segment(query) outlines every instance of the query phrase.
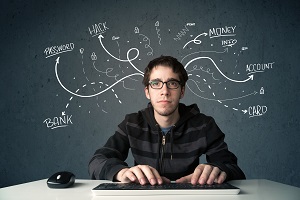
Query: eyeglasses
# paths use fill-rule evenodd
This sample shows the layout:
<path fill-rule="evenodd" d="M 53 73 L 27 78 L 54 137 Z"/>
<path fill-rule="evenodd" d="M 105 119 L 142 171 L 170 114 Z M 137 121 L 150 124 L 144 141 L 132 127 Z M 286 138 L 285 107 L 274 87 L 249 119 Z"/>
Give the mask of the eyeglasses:
<path fill-rule="evenodd" d="M 170 80 L 165 82 L 158 80 L 151 80 L 153 81 L 149 81 L 149 86 L 150 84 L 151 88 L 156 89 L 161 89 L 166 82 L 166 84 L 168 89 L 177 89 L 181 84 L 181 82 L 177 80 Z"/>

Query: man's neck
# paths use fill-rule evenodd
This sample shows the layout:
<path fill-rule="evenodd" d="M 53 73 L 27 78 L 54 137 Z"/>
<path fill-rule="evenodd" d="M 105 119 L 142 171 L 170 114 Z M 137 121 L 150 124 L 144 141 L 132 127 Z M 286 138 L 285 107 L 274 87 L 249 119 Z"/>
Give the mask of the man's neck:
<path fill-rule="evenodd" d="M 160 127 L 165 128 L 169 127 L 173 125 L 179 120 L 180 116 L 178 110 L 176 111 L 171 115 L 167 116 L 163 116 L 156 113 L 154 115 L 155 119 L 159 125 Z"/>

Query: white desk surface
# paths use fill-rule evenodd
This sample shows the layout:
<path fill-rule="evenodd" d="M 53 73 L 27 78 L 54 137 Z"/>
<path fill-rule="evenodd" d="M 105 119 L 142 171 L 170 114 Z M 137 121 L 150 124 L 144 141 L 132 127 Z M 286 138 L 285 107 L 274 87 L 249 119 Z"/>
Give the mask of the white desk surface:
<path fill-rule="evenodd" d="M 18 185 L 2 188 L 0 190 L 0 199 L 3 200 L 98 200 L 109 199 L 114 200 L 118 199 L 125 200 L 129 199 L 134 200 L 172 199 L 173 200 L 187 198 L 189 200 L 198 199 L 206 199 L 213 200 L 217 199 L 228 200 L 233 200 L 237 199 L 242 200 L 254 200 L 258 199 L 265 200 L 300 200 L 300 188 L 262 179 L 242 180 L 230 181 L 231 184 L 240 188 L 241 190 L 238 195 L 177 195 L 145 196 L 97 196 L 93 196 L 91 189 L 103 182 L 107 182 L 109 181 L 93 180 L 87 180 L 77 179 L 73 187 L 62 189 L 52 189 L 48 188 L 46 183 L 47 179 L 36 181 Z"/>

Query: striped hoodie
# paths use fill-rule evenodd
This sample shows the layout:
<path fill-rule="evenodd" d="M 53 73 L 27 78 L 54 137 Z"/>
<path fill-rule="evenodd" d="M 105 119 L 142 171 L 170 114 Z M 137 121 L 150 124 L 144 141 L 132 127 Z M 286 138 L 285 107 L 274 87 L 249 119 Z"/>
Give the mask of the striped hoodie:
<path fill-rule="evenodd" d="M 98 179 L 113 180 L 114 177 L 121 169 L 129 167 L 125 161 L 128 155 L 129 149 L 131 149 L 135 165 L 149 165 L 157 169 L 161 176 L 165 176 L 171 180 L 175 180 L 184 176 L 191 174 L 199 164 L 199 158 L 202 154 L 206 155 L 207 164 L 219 167 L 221 170 L 226 172 L 227 176 L 226 181 L 236 179 L 246 179 L 244 174 L 237 164 L 237 159 L 235 155 L 229 151 L 227 145 L 224 141 L 225 134 L 219 128 L 212 117 L 202 114 L 195 103 L 189 106 L 179 103 L 179 110 L 180 118 L 176 124 L 175 123 L 167 134 L 163 134 L 154 117 L 153 106 L 149 103 L 147 108 L 141 110 L 137 113 L 126 115 L 125 119 L 120 123 L 114 135 L 111 136 L 103 147 L 97 150 L 89 163 L 89 172 L 91 179 Z"/>

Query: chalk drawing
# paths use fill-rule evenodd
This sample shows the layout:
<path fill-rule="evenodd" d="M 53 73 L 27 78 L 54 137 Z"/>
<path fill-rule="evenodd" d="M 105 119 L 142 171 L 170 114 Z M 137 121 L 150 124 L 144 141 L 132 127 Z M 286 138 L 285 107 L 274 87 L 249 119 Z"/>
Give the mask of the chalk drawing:
<path fill-rule="evenodd" d="M 197 45 L 201 44 L 202 43 L 201 40 L 197 39 L 201 36 L 206 36 L 209 34 L 205 33 L 202 33 L 198 35 L 192 40 L 191 40 L 184 45 L 183 48 L 184 49 L 188 44 L 192 42 Z"/>
<path fill-rule="evenodd" d="M 177 30 L 173 36 L 170 28 L 166 30 L 170 38 L 163 38 L 163 41 L 171 41 L 172 45 L 177 46 L 177 49 L 172 48 L 170 52 L 163 52 L 164 55 L 170 54 L 181 51 L 181 61 L 186 69 L 189 79 L 185 87 L 195 96 L 208 101 L 213 101 L 227 109 L 249 116 L 249 118 L 265 116 L 267 112 L 267 105 L 244 106 L 246 99 L 250 97 L 255 98 L 256 94 L 262 95 L 266 92 L 264 87 L 262 86 L 256 90 L 249 91 L 244 85 L 251 84 L 255 81 L 255 77 L 264 72 L 273 70 L 275 66 L 275 61 L 265 61 L 249 63 L 245 64 L 240 62 L 250 49 L 246 46 L 242 46 L 243 41 L 238 41 L 236 37 L 238 33 L 239 27 L 232 25 L 228 25 L 217 27 L 213 27 L 201 31 L 201 26 L 197 27 L 200 23 L 193 22 L 178 26 L 183 28 Z M 120 85 L 122 89 L 130 91 L 136 90 L 133 86 L 127 86 L 128 81 L 133 82 L 139 81 L 134 77 L 143 77 L 144 73 L 139 68 L 144 61 L 145 56 L 150 57 L 154 56 L 154 53 L 167 45 L 161 43 L 164 31 L 161 27 L 160 21 L 157 20 L 149 25 L 152 30 L 154 23 L 155 31 L 155 36 L 145 31 L 146 35 L 140 31 L 147 27 L 147 24 L 143 24 L 143 28 L 135 26 L 133 30 L 124 30 L 132 33 L 133 42 L 129 39 L 123 39 L 121 34 L 116 33 L 112 34 L 112 30 L 107 22 L 93 23 L 88 28 L 89 37 L 91 37 L 98 46 L 98 49 L 78 48 L 81 57 L 82 73 L 82 77 L 86 81 L 74 89 L 70 89 L 61 77 L 59 68 L 68 65 L 68 60 L 64 59 L 64 55 L 73 53 L 76 48 L 76 42 L 65 42 L 65 44 L 54 45 L 50 45 L 44 49 L 45 58 L 50 58 L 56 56 L 54 67 L 55 76 L 59 84 L 70 96 L 64 108 L 68 110 L 75 98 L 96 98 L 96 106 L 101 113 L 109 114 L 104 105 L 109 104 L 115 104 L 112 101 L 108 102 L 106 98 L 99 98 L 99 96 L 108 92 L 113 95 L 116 102 L 123 104 L 119 94 L 114 88 L 116 85 Z M 61 117 L 46 118 L 43 122 L 50 129 L 54 129 L 68 126 L 72 124 L 71 116 L 62 115 Z M 99 49 L 105 53 L 107 64 L 103 64 L 104 56 L 97 53 Z M 154 37 L 158 41 L 158 45 L 154 44 L 150 44 Z M 93 74 L 87 74 L 86 71 L 94 70 Z M 239 87 L 240 91 L 236 90 L 232 90 L 233 87 Z M 85 60 L 87 54 L 90 60 Z M 78 81 L 74 76 L 73 81 Z M 87 93 L 85 88 L 90 88 Z M 82 109 L 82 104 L 77 107 Z M 187 39 L 188 36 L 194 39 Z M 103 36 L 107 34 L 111 37 Z M 93 112 L 89 109 L 88 113 Z M 126 45 L 126 48 L 120 45 Z M 120 50 L 126 49 L 125 52 Z M 122 67 L 126 64 L 126 68 Z"/>
<path fill-rule="evenodd" d="M 186 35 L 189 30 L 187 27 L 187 25 L 184 25 L 184 28 L 180 30 L 177 34 L 175 38 L 172 38 L 176 41 L 182 40 L 181 39 L 182 37 Z"/>
<path fill-rule="evenodd" d="M 152 56 L 153 54 L 153 49 L 150 45 L 150 43 L 151 43 L 149 38 L 145 35 L 140 33 L 138 27 L 135 27 L 135 33 L 136 33 L 144 38 L 142 39 L 144 43 L 145 42 L 146 43 L 144 47 L 147 49 L 149 48 L 150 50 L 147 54 L 148 56 Z M 141 41 L 140 43 L 142 43 Z"/>
<path fill-rule="evenodd" d="M 160 31 L 159 26 L 159 22 L 158 20 L 155 24 L 157 35 L 157 36 L 159 40 L 159 45 L 161 45 L 161 41 L 160 32 L 159 34 Z"/>

